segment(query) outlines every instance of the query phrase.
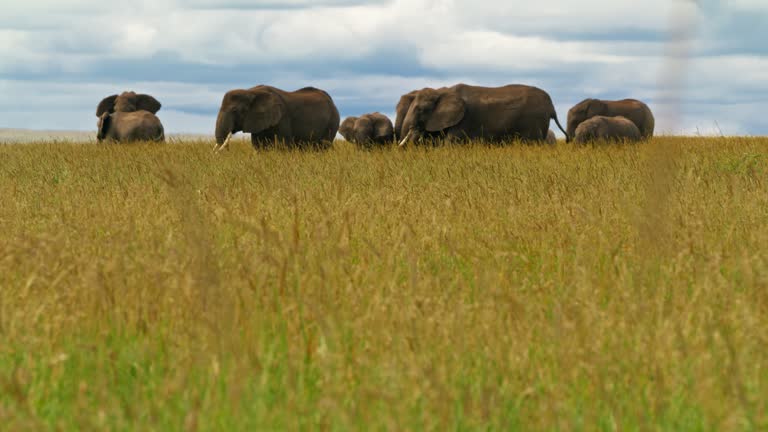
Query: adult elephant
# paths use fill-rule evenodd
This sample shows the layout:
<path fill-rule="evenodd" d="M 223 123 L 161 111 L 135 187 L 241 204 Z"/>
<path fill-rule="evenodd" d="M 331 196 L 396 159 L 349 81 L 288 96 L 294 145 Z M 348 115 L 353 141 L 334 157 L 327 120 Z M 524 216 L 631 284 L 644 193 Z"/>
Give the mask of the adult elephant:
<path fill-rule="evenodd" d="M 101 117 L 103 113 L 126 112 L 133 112 L 143 110 L 155 114 L 160 110 L 161 106 L 160 102 L 151 95 L 143 94 L 138 94 L 133 91 L 126 91 L 118 95 L 112 95 L 105 98 L 98 104 L 96 112 L 96 117 Z"/>
<path fill-rule="evenodd" d="M 106 140 L 119 142 L 134 141 L 164 141 L 164 129 L 159 119 L 151 112 L 144 110 L 129 112 L 103 112 L 98 122 L 97 140 L 100 142 Z"/>
<path fill-rule="evenodd" d="M 624 117 L 620 116 L 611 117 L 607 116 L 595 116 L 581 123 L 576 129 L 574 137 L 575 142 L 580 143 L 586 143 L 599 140 L 610 141 L 626 141 L 630 142 L 639 141 L 642 137 L 639 129 L 634 122 Z"/>
<path fill-rule="evenodd" d="M 642 137 L 647 139 L 653 136 L 655 124 L 655 119 L 649 107 L 644 103 L 638 100 L 632 99 L 626 99 L 614 101 L 608 100 L 586 99 L 570 109 L 568 113 L 567 125 L 569 135 L 573 136 L 581 123 L 593 117 L 598 116 L 614 117 L 619 116 L 625 117 L 634 123 L 640 131 Z"/>
<path fill-rule="evenodd" d="M 338 131 L 340 118 L 337 108 L 329 94 L 322 90 L 311 87 L 307 87 L 290 93 L 271 86 L 261 85 L 248 89 L 231 90 L 224 95 L 218 115 L 215 132 L 216 145 L 215 150 L 220 150 L 226 147 L 233 134 L 242 131 L 251 134 L 251 140 L 254 147 L 267 145 L 277 139 L 281 140 L 288 144 L 320 144 L 331 145 Z"/>
<path fill-rule="evenodd" d="M 387 116 L 378 112 L 374 112 L 357 117 L 351 116 L 346 118 L 341 124 L 339 128 L 339 133 L 348 141 L 362 146 L 381 145 L 393 142 L 394 135 L 392 122 Z"/>
<path fill-rule="evenodd" d="M 398 107 L 398 117 L 399 133 L 403 136 L 400 145 L 427 137 L 438 135 L 453 139 L 482 139 L 493 141 L 518 138 L 527 141 L 542 141 L 546 139 L 550 121 L 554 119 L 559 128 L 568 135 L 559 123 L 551 98 L 545 91 L 535 87 L 523 85 L 510 85 L 493 88 L 459 84 L 451 87 L 437 89 L 427 88 L 402 96 Z M 407 111 L 403 108 L 408 105 Z"/>

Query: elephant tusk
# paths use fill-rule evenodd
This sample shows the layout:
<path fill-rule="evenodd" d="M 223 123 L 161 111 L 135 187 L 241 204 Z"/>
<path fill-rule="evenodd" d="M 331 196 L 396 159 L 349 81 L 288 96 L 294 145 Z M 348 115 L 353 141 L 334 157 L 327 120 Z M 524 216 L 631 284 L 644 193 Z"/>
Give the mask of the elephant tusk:
<path fill-rule="evenodd" d="M 226 146 L 227 147 L 232 137 L 232 132 L 229 132 L 224 142 L 220 148 L 219 151 L 223 150 Z"/>
<path fill-rule="evenodd" d="M 232 137 L 232 133 L 230 131 L 227 136 L 225 140 L 222 144 L 222 145 L 214 149 L 214 151 L 218 153 L 219 152 L 223 150 L 229 143 Z"/>
<path fill-rule="evenodd" d="M 398 146 L 401 147 L 405 146 L 412 134 L 412 128 L 408 133 L 403 140 L 401 140 Z"/>

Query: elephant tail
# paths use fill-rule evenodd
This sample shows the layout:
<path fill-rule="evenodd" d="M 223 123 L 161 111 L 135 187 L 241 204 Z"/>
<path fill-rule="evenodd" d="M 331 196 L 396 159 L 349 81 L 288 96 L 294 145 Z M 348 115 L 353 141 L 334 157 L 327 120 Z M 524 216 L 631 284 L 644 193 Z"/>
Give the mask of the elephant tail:
<path fill-rule="evenodd" d="M 564 133 L 566 138 L 566 142 L 570 142 L 571 137 L 568 134 L 564 129 L 559 122 L 558 118 L 556 113 L 553 113 L 551 118 L 553 119 L 560 130 Z"/>

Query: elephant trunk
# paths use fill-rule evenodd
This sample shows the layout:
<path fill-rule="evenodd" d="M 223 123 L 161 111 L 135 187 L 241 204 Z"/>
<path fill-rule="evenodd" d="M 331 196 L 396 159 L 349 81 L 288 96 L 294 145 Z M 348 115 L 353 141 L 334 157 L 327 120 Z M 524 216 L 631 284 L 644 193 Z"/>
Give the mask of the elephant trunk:
<path fill-rule="evenodd" d="M 412 128 L 404 129 L 404 132 L 407 131 L 405 137 L 399 142 L 399 146 L 402 147 L 409 143 L 420 143 L 425 136 L 424 132 L 414 127 Z"/>
<path fill-rule="evenodd" d="M 417 127 L 417 124 L 414 120 L 414 115 L 413 113 L 414 107 L 411 107 L 401 124 L 400 135 L 397 139 L 400 139 L 399 146 L 405 146 L 407 143 L 417 141 L 421 134 Z"/>
<path fill-rule="evenodd" d="M 404 119 L 402 115 L 397 115 L 395 120 L 394 129 L 394 134 L 397 140 L 398 139 L 404 139 L 404 134 L 408 132 L 407 131 L 403 129 L 403 127 Z"/>
<path fill-rule="evenodd" d="M 574 139 L 576 134 L 576 130 L 578 125 L 578 123 L 573 122 L 569 122 L 566 132 L 567 136 L 571 139 Z"/>
<path fill-rule="evenodd" d="M 216 124 L 215 137 L 217 145 L 222 145 L 226 139 L 228 135 L 234 132 L 234 122 L 233 113 L 229 112 L 220 111 L 218 115 Z"/>

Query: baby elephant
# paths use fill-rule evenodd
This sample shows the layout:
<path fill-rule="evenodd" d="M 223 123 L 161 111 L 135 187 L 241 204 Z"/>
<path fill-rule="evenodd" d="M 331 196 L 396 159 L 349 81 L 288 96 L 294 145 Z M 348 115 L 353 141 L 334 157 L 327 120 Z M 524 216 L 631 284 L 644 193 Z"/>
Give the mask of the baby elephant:
<path fill-rule="evenodd" d="M 547 134 L 546 141 L 544 141 L 548 144 L 553 145 L 557 143 L 556 134 L 555 136 L 554 132 L 550 129 Z"/>
<path fill-rule="evenodd" d="M 642 138 L 639 128 L 633 122 L 626 118 L 621 116 L 612 117 L 600 116 L 595 116 L 579 124 L 575 132 L 575 141 L 578 143 L 585 143 L 598 140 L 615 141 L 638 141 Z"/>
<path fill-rule="evenodd" d="M 394 138 L 393 124 L 389 118 L 378 112 L 366 114 L 359 117 L 348 117 L 342 123 L 339 129 L 340 134 L 348 141 L 355 143 L 362 146 L 381 145 L 393 142 Z"/>
<path fill-rule="evenodd" d="M 132 112 L 113 112 L 115 113 L 103 112 L 99 119 L 98 124 L 97 140 L 100 142 L 104 140 L 110 140 L 119 142 L 132 141 L 164 141 L 164 129 L 159 119 L 152 112 L 141 110 Z"/>

